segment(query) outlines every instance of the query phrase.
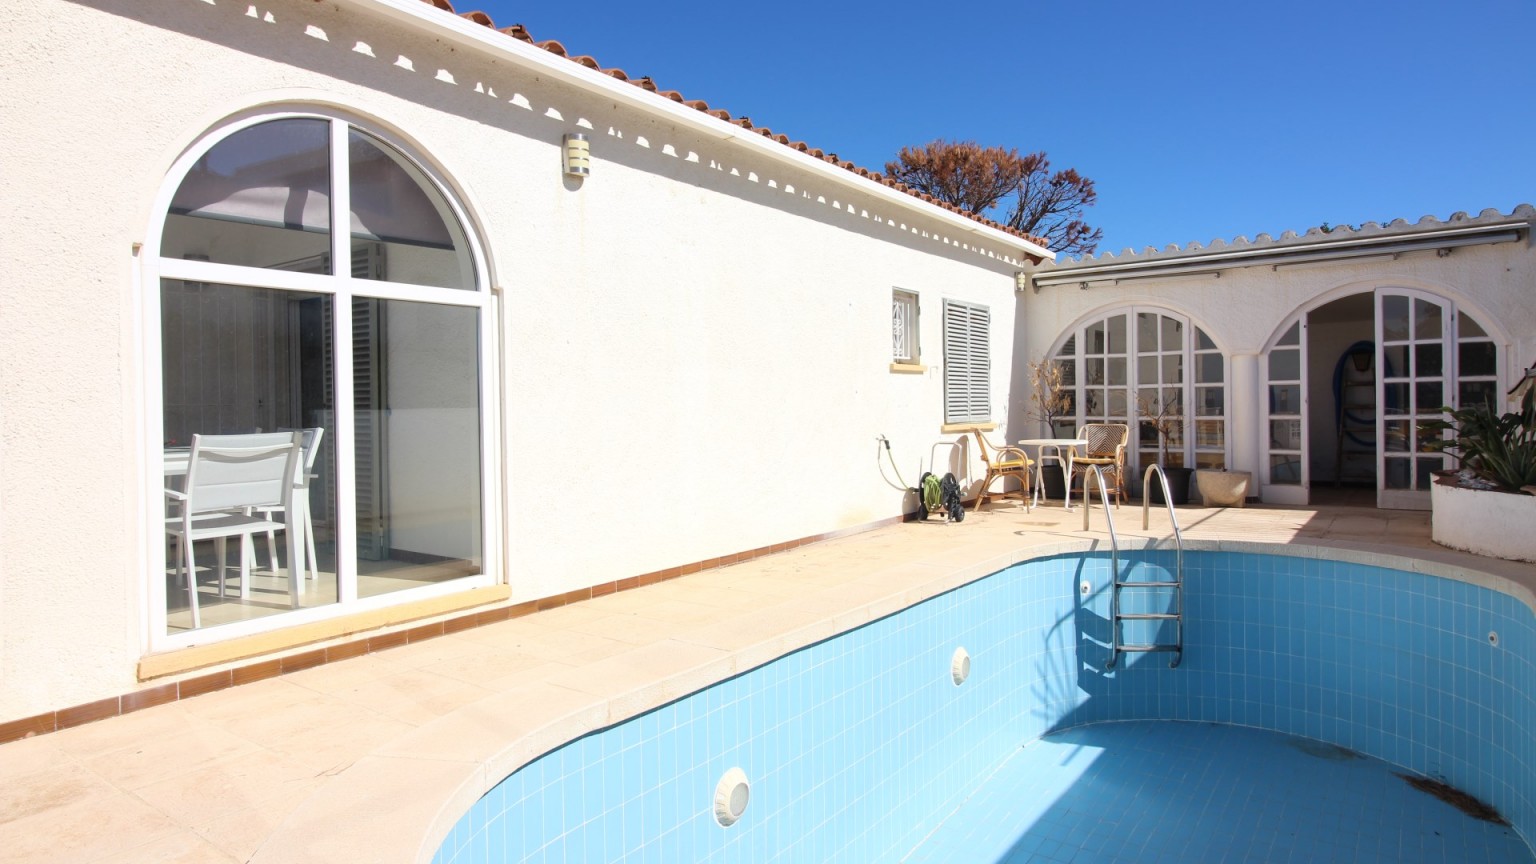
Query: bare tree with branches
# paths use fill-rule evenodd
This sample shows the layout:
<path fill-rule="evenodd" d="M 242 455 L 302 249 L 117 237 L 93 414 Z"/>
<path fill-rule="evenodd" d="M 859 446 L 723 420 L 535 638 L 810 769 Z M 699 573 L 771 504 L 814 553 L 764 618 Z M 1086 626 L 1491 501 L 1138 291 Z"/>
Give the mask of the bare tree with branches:
<path fill-rule="evenodd" d="M 1103 232 L 1081 221 L 1082 211 L 1096 202 L 1095 184 L 1072 168 L 1052 173 L 1045 152 L 1020 155 L 1016 149 L 981 146 L 972 141 L 947 141 L 940 139 L 919 147 L 905 146 L 886 166 L 887 175 L 909 186 L 978 215 L 993 211 L 993 217 L 1010 226 L 1047 241 L 1048 247 L 1059 253 L 1081 255 L 1092 254 Z"/>

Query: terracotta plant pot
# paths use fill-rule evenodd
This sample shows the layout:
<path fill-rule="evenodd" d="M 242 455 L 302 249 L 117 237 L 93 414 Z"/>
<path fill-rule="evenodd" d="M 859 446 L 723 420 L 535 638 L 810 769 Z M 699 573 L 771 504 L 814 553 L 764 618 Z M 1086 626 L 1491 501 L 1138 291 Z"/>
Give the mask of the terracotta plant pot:
<path fill-rule="evenodd" d="M 1196 487 L 1203 505 L 1209 507 L 1243 507 L 1252 481 L 1252 473 L 1222 470 L 1200 469 L 1195 472 Z"/>

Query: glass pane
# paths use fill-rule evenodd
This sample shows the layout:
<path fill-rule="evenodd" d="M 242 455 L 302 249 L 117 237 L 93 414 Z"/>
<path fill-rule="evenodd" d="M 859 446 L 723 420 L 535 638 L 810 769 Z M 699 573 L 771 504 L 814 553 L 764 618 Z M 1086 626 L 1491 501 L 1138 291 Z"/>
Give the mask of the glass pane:
<path fill-rule="evenodd" d="M 255 267 L 288 269 L 330 252 L 330 188 L 329 121 L 314 119 L 285 119 L 255 125 L 223 139 L 198 160 L 177 189 L 164 227 L 161 251 L 162 256 Z"/>
<path fill-rule="evenodd" d="M 1195 327 L 1196 339 L 1196 350 L 1215 350 L 1217 347 L 1207 334 L 1201 329 Z"/>
<path fill-rule="evenodd" d="M 1296 349 L 1278 349 L 1270 352 L 1269 375 L 1270 381 L 1300 381 L 1300 352 Z"/>
<path fill-rule="evenodd" d="M 1431 445 L 1436 443 L 1444 437 L 1448 433 L 1442 432 L 1418 429 L 1416 433 L 1417 440 L 1415 449 L 1419 452 L 1424 453 L 1432 452 Z"/>
<path fill-rule="evenodd" d="M 1382 315 L 1382 332 L 1384 341 L 1400 341 L 1409 339 L 1409 298 L 1401 296 L 1392 295 L 1381 298 Z"/>
<path fill-rule="evenodd" d="M 1409 394 L 1409 385 L 1405 383 L 1389 383 L 1383 385 L 1384 401 L 1384 414 L 1389 415 L 1405 415 L 1410 413 Z"/>
<path fill-rule="evenodd" d="M 1470 382 L 1462 381 L 1458 388 L 1458 407 L 1466 408 L 1486 404 L 1494 405 L 1496 411 L 1498 406 L 1496 386 L 1493 381 L 1482 381 Z"/>
<path fill-rule="evenodd" d="M 353 239 L 377 247 L 378 253 L 360 273 L 355 267 L 353 277 L 471 290 L 475 288 L 475 275 L 463 231 L 448 205 L 431 182 L 398 151 L 353 128 L 348 134 L 351 184 L 351 230 Z"/>
<path fill-rule="evenodd" d="M 316 561 L 308 560 L 298 606 L 306 608 L 336 603 L 334 434 L 331 395 L 332 297 L 268 289 L 161 280 L 162 388 L 166 486 L 184 491 L 194 436 L 247 434 L 301 429 L 318 430 L 305 436 L 313 462 L 295 481 L 307 480 L 307 490 L 293 509 L 308 508 L 309 519 L 292 519 L 283 506 L 239 507 L 240 512 L 275 522 L 275 561 L 262 531 L 256 536 L 248 586 L 239 584 L 241 544 L 237 533 L 226 549 L 227 592 L 219 592 L 215 540 L 190 543 L 198 610 L 194 626 L 190 590 L 181 578 L 176 543 L 167 542 L 167 631 L 173 633 L 290 612 L 289 525 L 302 549 L 313 541 Z M 167 504 L 167 518 L 180 518 L 180 505 Z"/>
<path fill-rule="evenodd" d="M 1196 446 L 1201 449 L 1224 448 L 1224 422 L 1220 420 L 1196 420 Z"/>
<path fill-rule="evenodd" d="M 1159 367 L 1157 355 L 1150 355 L 1137 357 L 1137 370 L 1138 384 L 1145 385 L 1159 383 Z"/>
<path fill-rule="evenodd" d="M 1164 351 L 1180 350 L 1184 347 L 1183 332 L 1183 321 L 1162 315 L 1161 320 L 1161 329 L 1162 335 L 1161 344 Z"/>
<path fill-rule="evenodd" d="M 1086 383 L 1091 384 L 1105 384 L 1105 360 L 1101 358 L 1089 358 L 1084 361 L 1086 373 Z"/>
<path fill-rule="evenodd" d="M 1129 415 L 1127 391 L 1123 388 L 1111 388 L 1108 392 L 1108 403 L 1109 415 L 1117 417 Z"/>
<path fill-rule="evenodd" d="M 1126 372 L 1127 368 L 1127 360 L 1123 357 L 1110 357 L 1107 361 L 1108 384 L 1113 385 L 1123 386 L 1127 384 Z"/>
<path fill-rule="evenodd" d="M 1270 413 L 1280 415 L 1300 414 L 1301 404 L 1300 385 L 1270 385 Z"/>
<path fill-rule="evenodd" d="M 1444 469 L 1443 457 L 1420 457 L 1415 460 L 1417 466 L 1416 477 L 1416 488 L 1421 491 L 1429 491 L 1434 478 L 1434 473 Z"/>
<path fill-rule="evenodd" d="M 1291 326 L 1280 338 L 1276 344 L 1282 346 L 1294 346 L 1299 345 L 1299 330 L 1300 322 L 1298 321 Z"/>
<path fill-rule="evenodd" d="M 1108 339 L 1108 352 L 1115 354 L 1127 354 L 1127 326 L 1126 315 L 1111 316 L 1107 321 Z"/>
<path fill-rule="evenodd" d="M 478 573 L 482 568 L 478 309 L 371 299 L 356 299 L 352 305 L 358 550 L 358 596 L 365 597 L 422 586 Z"/>
<path fill-rule="evenodd" d="M 1220 416 L 1224 414 L 1224 388 L 1216 387 L 1200 387 L 1195 389 L 1195 413 L 1200 416 Z"/>
<path fill-rule="evenodd" d="M 1140 446 L 1143 451 L 1155 451 L 1159 445 L 1160 437 L 1154 425 L 1149 422 L 1142 422 L 1138 424 L 1138 441 Z"/>
<path fill-rule="evenodd" d="M 1295 485 L 1301 483 L 1300 459 L 1294 455 L 1278 454 L 1271 454 L 1270 459 L 1270 483 L 1278 485 Z"/>
<path fill-rule="evenodd" d="M 1413 445 L 1413 421 L 1385 421 L 1385 450 L 1389 452 L 1408 452 Z"/>
<path fill-rule="evenodd" d="M 1158 331 L 1157 324 L 1158 314 L 1143 312 L 1137 314 L 1137 353 L 1151 353 L 1158 351 Z"/>
<path fill-rule="evenodd" d="M 1196 377 L 1196 383 L 1221 383 L 1224 379 L 1224 358 L 1219 354 L 1198 354 L 1194 357 Z"/>
<path fill-rule="evenodd" d="M 1071 358 L 1075 357 L 1076 351 L 1076 335 L 1073 335 L 1064 342 L 1057 356 L 1061 358 Z"/>
<path fill-rule="evenodd" d="M 1435 303 L 1421 299 L 1415 299 L 1414 303 L 1415 315 L 1415 338 L 1421 340 L 1440 340 L 1443 335 L 1442 307 Z"/>
<path fill-rule="evenodd" d="M 1408 489 L 1411 485 L 1411 477 L 1412 461 L 1404 458 L 1390 458 L 1385 460 L 1385 489 Z"/>
<path fill-rule="evenodd" d="M 1419 344 L 1414 346 L 1414 354 L 1415 358 L 1414 375 L 1418 377 L 1437 377 L 1442 374 L 1443 354 L 1442 344 L 1437 343 Z"/>
<path fill-rule="evenodd" d="M 1464 312 L 1460 312 L 1457 316 L 1458 327 L 1457 328 L 1458 336 L 1464 338 L 1470 338 L 1483 337 L 1487 335 L 1484 329 L 1469 315 Z"/>
<path fill-rule="evenodd" d="M 1197 452 L 1195 459 L 1195 468 L 1202 469 L 1220 470 L 1225 468 L 1225 462 L 1224 453 L 1212 452 Z"/>
<path fill-rule="evenodd" d="M 1085 416 L 1089 418 L 1101 418 L 1105 415 L 1106 401 L 1104 391 L 1099 388 L 1084 389 L 1085 407 Z"/>
<path fill-rule="evenodd" d="M 1300 450 L 1302 441 L 1301 434 L 1301 424 L 1299 419 L 1271 419 L 1270 424 L 1270 449 L 1277 450 Z"/>
<path fill-rule="evenodd" d="M 1107 347 L 1105 324 L 1102 320 L 1089 324 L 1085 329 L 1085 336 L 1084 353 L 1089 354 L 1104 354 Z"/>
<path fill-rule="evenodd" d="M 1416 413 L 1420 415 L 1440 413 L 1439 409 L 1445 405 L 1446 401 L 1443 388 L 1443 381 L 1421 381 L 1416 384 Z"/>
<path fill-rule="evenodd" d="M 1062 382 L 1064 386 L 1071 387 L 1075 386 L 1077 382 L 1076 375 L 1077 361 L 1073 360 L 1057 360 L 1056 363 L 1061 373 Z"/>
<path fill-rule="evenodd" d="M 1384 366 L 1384 377 L 1388 379 L 1396 377 L 1407 377 L 1410 373 L 1408 362 L 1409 354 L 1409 349 L 1407 345 L 1385 346 L 1383 350 Z"/>
<path fill-rule="evenodd" d="M 1459 367 L 1458 374 L 1463 377 L 1472 376 L 1494 376 L 1497 371 L 1497 348 L 1492 342 L 1463 342 L 1458 345 Z"/>
<path fill-rule="evenodd" d="M 1182 384 L 1184 379 L 1183 374 L 1183 354 L 1171 354 L 1162 356 L 1162 384 Z"/>

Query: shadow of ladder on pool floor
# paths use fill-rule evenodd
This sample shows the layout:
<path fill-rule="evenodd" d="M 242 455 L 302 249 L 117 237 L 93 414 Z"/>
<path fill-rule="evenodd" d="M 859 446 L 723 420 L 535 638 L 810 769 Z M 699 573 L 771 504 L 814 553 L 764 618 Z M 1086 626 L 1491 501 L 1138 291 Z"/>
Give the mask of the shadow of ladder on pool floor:
<path fill-rule="evenodd" d="M 1168 652 L 1173 654 L 1168 668 L 1176 668 L 1182 660 L 1183 626 L 1183 607 L 1182 591 L 1184 574 L 1182 537 L 1167 480 L 1160 466 L 1153 464 L 1148 467 L 1144 480 L 1142 530 L 1147 530 L 1149 524 L 1150 486 L 1153 475 L 1157 475 L 1162 485 L 1163 499 L 1168 509 L 1176 550 L 1174 578 L 1170 580 L 1132 580 L 1123 578 L 1118 563 L 1118 545 L 1101 475 L 1097 477 L 1109 527 L 1112 547 L 1111 630 L 1111 655 L 1105 665 L 1106 670 L 1114 667 L 1121 653 L 1143 653 Z M 1125 642 L 1123 629 L 1128 622 L 1146 622 L 1135 627 L 1135 633 L 1144 637 L 1144 641 Z M 1161 641 L 1165 622 L 1172 622 L 1173 642 Z M 1130 603 L 1131 612 L 1121 611 L 1125 603 L 1122 593 L 1128 591 L 1138 599 Z M 1089 504 L 1085 487 L 1084 524 L 1086 529 Z M 1170 601 L 1163 607 L 1152 601 L 1160 595 Z"/>

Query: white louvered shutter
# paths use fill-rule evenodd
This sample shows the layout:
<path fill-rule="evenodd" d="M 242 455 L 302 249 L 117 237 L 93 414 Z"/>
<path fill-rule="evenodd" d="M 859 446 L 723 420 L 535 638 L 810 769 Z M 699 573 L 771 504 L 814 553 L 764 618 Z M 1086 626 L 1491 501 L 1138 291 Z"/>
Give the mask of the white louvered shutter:
<path fill-rule="evenodd" d="M 990 310 L 986 307 L 946 300 L 944 304 L 944 391 L 946 424 L 990 421 Z"/>

